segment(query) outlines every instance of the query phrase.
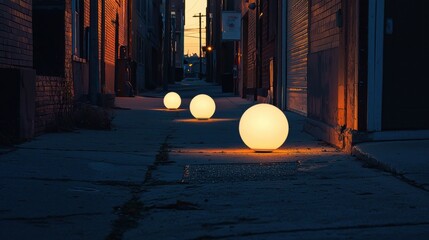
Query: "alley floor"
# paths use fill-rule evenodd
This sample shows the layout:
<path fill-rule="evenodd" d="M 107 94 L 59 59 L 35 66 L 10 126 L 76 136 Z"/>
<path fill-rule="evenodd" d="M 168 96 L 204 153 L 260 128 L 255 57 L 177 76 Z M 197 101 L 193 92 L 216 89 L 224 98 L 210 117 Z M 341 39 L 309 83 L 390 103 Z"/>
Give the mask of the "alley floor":
<path fill-rule="evenodd" d="M 254 153 L 243 144 L 238 133 L 238 125 L 241 114 L 254 103 L 221 92 L 220 87 L 206 84 L 170 87 L 183 96 L 181 109 L 173 111 L 164 109 L 162 101 L 163 92 L 150 92 L 135 98 L 117 98 L 113 131 L 80 130 L 69 132 L 45 134 L 31 141 L 18 145 L 11 151 L 2 151 L 0 157 L 0 239 L 407 239 L 429 239 L 429 193 L 390 174 L 370 167 L 359 161 L 353 156 L 338 150 L 314 138 L 302 131 L 304 117 L 286 111 L 290 127 L 289 137 L 280 149 L 272 153 Z M 212 119 L 205 121 L 194 120 L 188 109 L 190 100 L 198 93 L 207 93 L 215 98 L 216 112 Z"/>

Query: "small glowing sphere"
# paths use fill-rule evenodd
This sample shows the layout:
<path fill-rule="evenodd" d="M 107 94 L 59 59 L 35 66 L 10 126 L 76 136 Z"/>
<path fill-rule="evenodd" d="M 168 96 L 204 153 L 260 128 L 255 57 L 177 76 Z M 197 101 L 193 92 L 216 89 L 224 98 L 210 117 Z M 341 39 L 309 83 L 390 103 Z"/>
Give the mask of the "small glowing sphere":
<path fill-rule="evenodd" d="M 190 111 L 193 116 L 197 119 L 202 120 L 206 120 L 212 117 L 215 111 L 216 107 L 214 100 L 209 96 L 205 94 L 199 94 L 192 99 L 190 103 Z"/>
<path fill-rule="evenodd" d="M 169 109 L 174 110 L 172 109 L 177 109 L 180 107 L 181 103 L 181 99 L 180 95 L 175 92 L 168 92 L 164 97 L 163 102 L 166 108 Z"/>
<path fill-rule="evenodd" d="M 246 110 L 242 116 L 239 123 L 239 133 L 241 138 L 246 145 L 257 152 L 270 152 L 280 147 L 285 141 L 289 132 L 289 126 L 288 121 L 285 115 L 281 110 L 274 106 L 269 104 L 257 104 Z"/>

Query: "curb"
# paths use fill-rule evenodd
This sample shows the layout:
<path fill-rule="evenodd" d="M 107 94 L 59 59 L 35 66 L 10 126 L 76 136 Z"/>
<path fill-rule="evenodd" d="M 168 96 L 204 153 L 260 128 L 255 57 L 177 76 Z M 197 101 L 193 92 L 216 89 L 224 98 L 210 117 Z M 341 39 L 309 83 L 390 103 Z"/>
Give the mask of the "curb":
<path fill-rule="evenodd" d="M 15 151 L 15 148 L 11 147 L 6 147 L 0 146 L 0 155 L 7 154 L 11 152 Z"/>
<path fill-rule="evenodd" d="M 419 183 L 414 180 L 409 178 L 402 173 L 397 171 L 395 168 L 389 165 L 378 160 L 372 155 L 368 153 L 365 152 L 357 146 L 352 147 L 352 155 L 356 157 L 357 159 L 367 165 L 363 166 L 365 167 L 372 168 L 383 171 L 389 173 L 393 176 L 406 183 L 412 186 L 427 192 L 429 192 L 429 189 L 423 184 Z"/>
<path fill-rule="evenodd" d="M 360 147 L 356 146 L 355 146 L 351 148 L 353 149 L 352 150 L 351 154 L 361 161 L 367 165 L 367 167 L 373 168 L 397 175 L 402 175 L 395 168 L 385 163 L 380 161 L 374 156 L 370 154 L 363 151 Z"/>

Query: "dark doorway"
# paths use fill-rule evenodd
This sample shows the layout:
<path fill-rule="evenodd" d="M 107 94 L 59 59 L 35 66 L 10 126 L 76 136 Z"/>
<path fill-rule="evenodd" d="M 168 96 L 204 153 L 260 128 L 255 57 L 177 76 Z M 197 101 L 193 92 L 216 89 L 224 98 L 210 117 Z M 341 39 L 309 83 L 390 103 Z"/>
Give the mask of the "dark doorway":
<path fill-rule="evenodd" d="M 429 129 L 429 79 L 426 68 L 429 66 L 429 19 L 426 12 L 429 7 L 429 1 L 423 0 L 415 0 L 411 1 L 403 0 L 390 0 L 385 2 L 384 56 L 383 76 L 382 130 L 400 130 Z"/>
<path fill-rule="evenodd" d="M 242 53 L 243 51 L 242 59 L 242 70 L 243 68 L 242 75 L 242 79 L 241 81 L 243 85 L 242 86 L 242 98 L 246 98 L 248 94 L 247 90 L 248 72 L 248 21 L 248 13 L 246 13 L 242 19 Z"/>

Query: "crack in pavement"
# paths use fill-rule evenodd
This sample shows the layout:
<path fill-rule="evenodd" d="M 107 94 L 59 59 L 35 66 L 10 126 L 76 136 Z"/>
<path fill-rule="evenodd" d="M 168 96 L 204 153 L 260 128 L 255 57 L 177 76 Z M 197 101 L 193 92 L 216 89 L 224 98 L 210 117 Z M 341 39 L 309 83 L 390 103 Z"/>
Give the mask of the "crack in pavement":
<path fill-rule="evenodd" d="M 105 180 L 99 180 L 95 181 L 87 180 L 74 179 L 66 178 L 48 178 L 28 177 L 1 177 L 0 179 L 8 179 L 29 180 L 43 181 L 52 182 L 73 182 L 88 183 L 96 185 L 114 186 L 125 187 L 129 188 L 132 187 L 140 186 L 140 183 L 128 181 Z"/>
<path fill-rule="evenodd" d="M 155 181 L 152 176 L 152 173 L 159 165 L 171 163 L 168 161 L 169 157 L 169 146 L 167 142 L 171 135 L 167 135 L 164 141 L 160 147 L 158 153 L 155 157 L 153 164 L 149 165 L 143 181 L 142 183 L 131 187 L 131 191 L 132 197 L 126 202 L 122 205 L 115 208 L 115 211 L 118 217 L 113 223 L 111 229 L 110 233 L 107 235 L 106 240 L 121 240 L 126 231 L 138 227 L 138 222 L 142 217 L 142 213 L 146 210 L 144 205 L 140 198 L 140 194 L 144 191 L 144 187 L 149 185 Z"/>
<path fill-rule="evenodd" d="M 156 170 L 159 165 L 161 165 L 171 163 L 171 161 L 169 161 L 169 157 L 170 147 L 168 143 L 167 143 L 170 136 L 168 135 L 165 140 L 163 144 L 161 145 L 157 155 L 155 157 L 155 161 L 149 166 L 145 176 L 144 183 L 145 184 L 147 185 L 155 181 L 152 176 L 153 171 Z"/>

